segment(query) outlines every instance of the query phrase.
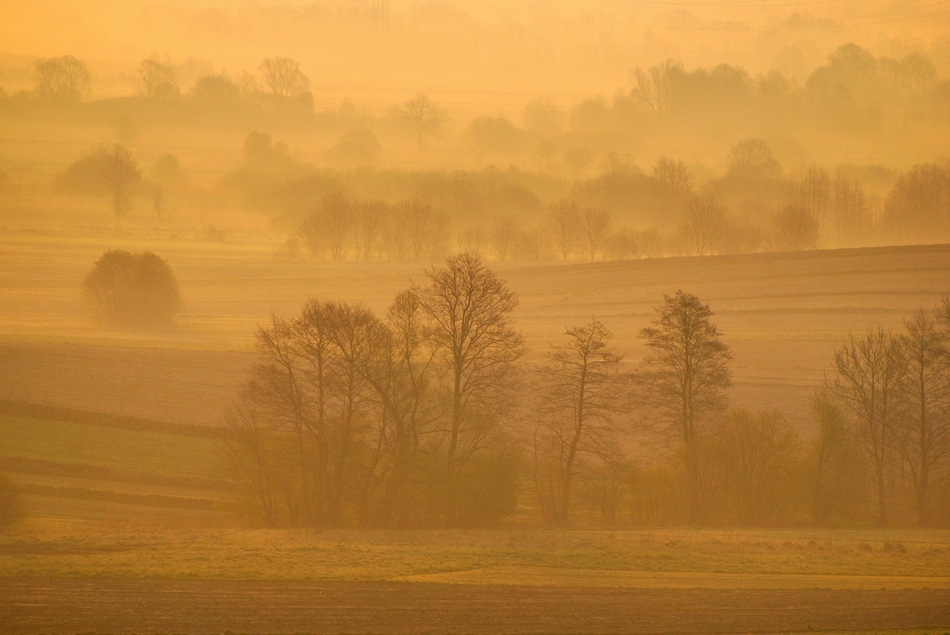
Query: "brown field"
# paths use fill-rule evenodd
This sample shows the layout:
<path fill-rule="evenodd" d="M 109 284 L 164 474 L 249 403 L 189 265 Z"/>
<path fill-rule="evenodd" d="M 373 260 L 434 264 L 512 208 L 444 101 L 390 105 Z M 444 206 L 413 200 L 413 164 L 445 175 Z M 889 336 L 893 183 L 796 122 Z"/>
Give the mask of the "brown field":
<path fill-rule="evenodd" d="M 11 580 L 0 594 L 0 610 L 6 618 L 4 632 L 15 635 L 48 631 L 77 632 L 93 628 L 98 632 L 118 633 L 249 632 L 314 633 L 697 633 L 906 631 L 912 628 L 940 633 L 940 625 L 950 624 L 950 591 L 840 591 L 824 590 L 766 591 L 746 590 L 592 589 L 573 587 L 462 586 L 441 584 L 176 581 L 88 579 L 23 579 Z"/>
<path fill-rule="evenodd" d="M 424 264 L 285 262 L 274 258 L 274 246 L 263 241 L 211 243 L 179 237 L 81 230 L 71 236 L 14 230 L 0 237 L 0 400 L 0 465 L 25 487 L 30 514 L 24 527 L 0 539 L 0 633 L 313 632 L 605 633 L 950 631 L 950 536 L 944 531 L 892 530 L 550 531 L 518 528 L 534 518 L 520 509 L 507 528 L 493 531 L 344 532 L 266 531 L 237 528 L 228 507 L 230 485 L 215 472 L 219 451 L 213 427 L 253 361 L 253 330 L 273 312 L 290 314 L 310 295 L 363 303 L 382 312 L 396 291 L 423 278 Z M 536 357 L 563 328 L 596 316 L 614 331 L 629 364 L 644 353 L 637 336 L 663 294 L 683 288 L 710 302 L 734 355 L 732 403 L 757 408 L 776 407 L 809 435 L 809 396 L 824 374 L 833 351 L 851 330 L 897 325 L 918 306 L 929 306 L 950 289 L 950 245 L 580 264 L 497 264 L 522 301 L 516 317 Z M 160 332 L 110 332 L 90 326 L 79 301 L 78 285 L 98 253 L 113 247 L 154 250 L 169 259 L 180 279 L 186 301 L 175 328 Z M 60 408 L 24 410 L 26 402 Z"/>
<path fill-rule="evenodd" d="M 919 630 L 938 634 L 950 628 L 950 551 L 947 532 L 900 530 L 880 531 L 779 530 L 545 531 L 539 530 L 346 532 L 216 530 L 88 533 L 78 537 L 73 529 L 46 523 L 44 535 L 28 534 L 0 539 L 0 563 L 6 573 L 0 587 L 0 612 L 5 618 L 3 633 L 70 632 L 149 633 L 294 632 L 333 633 L 491 633 L 592 632 L 599 633 L 872 631 Z"/>
<path fill-rule="evenodd" d="M 274 246 L 263 242 L 210 243 L 129 231 L 79 230 L 73 236 L 11 231 L 0 240 L 0 397 L 183 423 L 215 425 L 253 359 L 253 331 L 273 313 L 291 314 L 310 296 L 364 303 L 382 312 L 397 291 L 424 278 L 424 264 L 285 262 L 274 258 Z M 648 323 L 661 294 L 683 289 L 697 294 L 717 311 L 717 321 L 734 353 L 734 404 L 778 408 L 806 433 L 809 427 L 808 397 L 828 366 L 833 349 L 853 330 L 898 325 L 913 309 L 932 304 L 950 288 L 950 246 L 936 245 L 580 264 L 496 264 L 522 300 L 516 317 L 536 355 L 566 327 L 596 316 L 615 332 L 617 346 L 632 364 L 643 354 L 636 332 Z M 82 277 L 102 250 L 118 247 L 153 250 L 168 258 L 181 280 L 185 302 L 176 328 L 160 333 L 110 332 L 92 327 L 82 310 L 78 290 Z"/>

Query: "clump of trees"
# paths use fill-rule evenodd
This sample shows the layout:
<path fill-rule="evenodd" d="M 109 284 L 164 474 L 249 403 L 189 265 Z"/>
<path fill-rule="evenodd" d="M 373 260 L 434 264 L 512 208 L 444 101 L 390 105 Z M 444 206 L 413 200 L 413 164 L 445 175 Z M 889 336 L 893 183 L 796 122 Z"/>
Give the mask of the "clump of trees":
<path fill-rule="evenodd" d="M 129 150 L 120 143 L 109 146 L 100 146 L 82 156 L 58 176 L 55 186 L 57 190 L 64 193 L 107 197 L 116 219 L 131 213 L 133 196 L 141 191 L 145 183 L 141 169 Z"/>
<path fill-rule="evenodd" d="M 426 137 L 433 136 L 439 136 L 442 132 L 448 117 L 447 111 L 434 102 L 425 94 L 420 93 L 415 98 L 404 103 L 402 107 L 394 112 L 398 119 L 402 120 L 407 128 L 416 139 L 418 146 L 421 148 Z"/>
<path fill-rule="evenodd" d="M 841 419 L 862 452 L 875 510 L 876 524 L 884 527 L 893 522 L 893 508 L 911 507 L 911 515 L 921 527 L 947 522 L 950 473 L 950 299 L 945 298 L 942 304 L 932 310 L 921 309 L 905 322 L 902 334 L 876 328 L 862 336 L 853 335 L 834 357 L 834 374 L 824 388 L 828 404 L 824 406 L 827 419 Z"/>
<path fill-rule="evenodd" d="M 124 327 L 140 327 L 163 326 L 170 324 L 180 308 L 181 294 L 177 279 L 166 260 L 151 252 L 133 253 L 121 250 L 112 250 L 102 254 L 81 284 L 82 296 L 97 322 L 106 325 Z"/>
<path fill-rule="evenodd" d="M 297 234 L 309 250 L 312 258 L 322 260 L 327 256 L 334 260 L 345 260 L 351 257 L 362 261 L 379 260 L 406 261 L 437 260 L 447 253 L 451 236 L 446 212 L 430 203 L 416 199 L 408 199 L 393 205 L 378 201 L 356 199 L 338 192 L 324 197 L 318 209 L 310 213 L 299 225 Z"/>
<path fill-rule="evenodd" d="M 525 366 L 524 339 L 511 321 L 518 297 L 476 256 L 466 252 L 426 272 L 427 281 L 400 293 L 383 317 L 362 306 L 312 299 L 296 317 L 275 317 L 257 332 L 259 362 L 228 413 L 227 466 L 240 487 L 240 511 L 264 525 L 351 526 L 469 526 L 496 523 L 520 507 L 552 526 L 598 522 L 607 524 L 721 526 L 846 525 L 914 522 L 927 527 L 950 523 L 950 298 L 934 310 L 917 312 L 899 335 L 879 329 L 850 339 L 834 356 L 833 371 L 812 399 L 816 434 L 806 441 L 780 412 L 729 406 L 731 353 L 708 305 L 683 290 L 664 297 L 653 323 L 638 332 L 648 354 L 629 368 L 614 347 L 612 332 L 597 319 L 567 329 L 531 370 Z"/>
<path fill-rule="evenodd" d="M 74 103 L 80 101 L 89 94 L 91 83 L 91 76 L 86 63 L 70 55 L 65 55 L 60 57 L 40 60 L 35 63 L 36 94 L 40 97 L 61 104 Z"/>
<path fill-rule="evenodd" d="M 520 453 L 506 429 L 513 371 L 523 352 L 521 337 L 510 322 L 518 298 L 476 256 L 462 255 L 427 273 L 428 283 L 400 292 L 383 318 L 363 307 L 311 299 L 297 317 L 275 318 L 258 332 L 259 364 L 226 418 L 231 434 L 227 455 L 229 468 L 242 487 L 242 510 L 268 525 L 478 525 L 496 521 L 514 510 L 519 489 Z"/>

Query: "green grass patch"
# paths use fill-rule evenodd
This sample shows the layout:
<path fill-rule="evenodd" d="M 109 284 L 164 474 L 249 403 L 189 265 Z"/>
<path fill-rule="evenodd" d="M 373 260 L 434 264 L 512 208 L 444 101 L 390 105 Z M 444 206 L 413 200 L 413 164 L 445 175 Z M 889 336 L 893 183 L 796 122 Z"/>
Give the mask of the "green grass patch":
<path fill-rule="evenodd" d="M 172 532 L 93 534 L 22 534 L 0 539 L 0 569 L 7 575 L 64 575 L 226 579 L 451 582 L 455 583 L 545 585 L 737 588 L 950 588 L 950 532 L 896 530 L 857 534 L 832 531 L 736 531 L 674 530 L 666 531 L 500 530 L 478 531 L 444 530 L 414 531 L 204 530 Z M 899 540 L 904 550 L 887 549 Z M 863 542 L 871 546 L 870 551 L 859 547 Z"/>
<path fill-rule="evenodd" d="M 147 431 L 137 431 L 83 424 L 18 417 L 0 416 L 0 456 L 82 464 L 145 473 L 211 478 L 221 478 L 218 456 L 219 440 Z"/>

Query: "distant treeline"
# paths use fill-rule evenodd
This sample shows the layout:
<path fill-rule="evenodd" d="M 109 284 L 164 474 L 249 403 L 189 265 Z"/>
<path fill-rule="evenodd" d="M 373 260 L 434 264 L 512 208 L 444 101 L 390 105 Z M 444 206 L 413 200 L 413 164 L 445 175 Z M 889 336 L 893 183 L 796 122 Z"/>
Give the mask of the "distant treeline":
<path fill-rule="evenodd" d="M 487 155 L 544 152 L 544 140 L 559 139 L 566 146 L 556 159 L 570 169 L 581 169 L 593 159 L 588 152 L 606 132 L 621 135 L 626 143 L 644 134 L 683 134 L 720 140 L 780 127 L 793 136 L 805 132 L 871 134 L 950 122 L 950 80 L 939 77 L 932 59 L 918 53 L 899 58 L 877 57 L 853 43 L 839 47 L 801 83 L 776 70 L 755 77 L 741 67 L 726 65 L 688 70 L 681 61 L 669 60 L 646 69 L 635 68 L 631 84 L 619 90 L 612 99 L 594 98 L 578 102 L 565 111 L 549 100 L 539 98 L 526 105 L 519 125 L 504 117 L 484 116 L 473 119 L 464 129 L 474 151 Z M 380 118 L 345 104 L 340 110 L 315 112 L 310 79 L 301 70 L 297 61 L 283 56 L 264 59 L 254 72 L 205 74 L 188 87 L 180 87 L 173 64 L 154 58 L 142 60 L 135 72 L 138 86 L 135 95 L 110 101 L 125 102 L 126 111 L 145 119 L 189 118 L 221 123 L 222 118 L 243 123 L 275 117 L 305 125 L 343 126 L 355 130 L 372 130 L 382 122 L 400 123 L 416 140 L 439 133 L 450 113 L 421 95 Z M 93 79 L 85 62 L 69 55 L 35 62 L 35 89 L 2 96 L 9 106 L 45 104 L 78 105 L 92 93 Z M 338 149 L 346 154 L 345 143 Z"/>
<path fill-rule="evenodd" d="M 427 282 L 400 293 L 384 317 L 358 305 L 311 299 L 298 316 L 276 317 L 257 332 L 260 361 L 225 417 L 229 431 L 226 456 L 227 475 L 239 483 L 239 507 L 250 521 L 271 526 L 465 526 L 491 524 L 515 515 L 523 522 L 653 526 L 950 525 L 950 297 L 935 309 L 916 312 L 900 334 L 878 330 L 852 337 L 836 352 L 828 378 L 816 391 L 812 404 L 818 434 L 805 440 L 778 411 L 729 407 L 730 353 L 712 319 L 712 309 L 690 293 L 678 292 L 665 298 L 652 323 L 639 331 L 649 353 L 637 363 L 627 365 L 613 349 L 611 331 L 597 320 L 569 327 L 537 362 L 526 362 L 523 339 L 510 318 L 518 298 L 476 255 L 462 254 L 427 272 Z"/>
<path fill-rule="evenodd" d="M 99 147 L 81 157 L 54 179 L 53 190 L 61 194 L 106 197 L 116 216 L 131 214 L 133 199 L 144 196 L 159 222 L 181 214 L 183 205 L 227 201 L 236 206 L 272 215 L 276 224 L 291 227 L 291 235 L 279 253 L 282 257 L 345 260 L 434 261 L 452 253 L 473 252 L 496 261 L 596 260 L 739 253 L 950 240 L 950 163 L 920 164 L 901 174 L 884 171 L 888 189 L 881 195 L 864 184 L 875 170 L 841 166 L 832 171 L 817 164 L 784 171 L 765 140 L 748 138 L 732 145 L 725 175 L 699 183 L 684 162 L 661 157 L 648 174 L 622 161 L 598 176 L 569 183 L 516 169 L 457 172 L 361 170 L 337 172 L 317 169 L 293 158 L 285 145 L 262 133 L 252 133 L 246 138 L 243 164 L 223 175 L 212 191 L 194 187 L 174 155 L 163 156 L 145 172 L 124 146 Z M 221 230 L 209 231 L 208 238 L 218 240 Z"/>
<path fill-rule="evenodd" d="M 631 170 L 610 173 L 596 179 L 576 183 L 571 193 L 539 210 L 537 198 L 521 195 L 535 220 L 527 221 L 515 212 L 496 213 L 453 232 L 446 208 L 421 197 L 409 197 L 392 204 L 334 193 L 324 197 L 314 211 L 308 213 L 286 245 L 283 254 L 293 257 L 302 241 L 312 258 L 340 260 L 433 260 L 450 253 L 472 252 L 497 261 L 579 260 L 622 260 L 639 258 L 788 251 L 841 246 L 861 246 L 891 242 L 910 243 L 950 241 L 950 163 L 920 165 L 899 176 L 885 200 L 867 194 L 860 182 L 841 169 L 832 174 L 816 164 L 784 177 L 763 141 L 749 139 L 733 146 L 728 174 L 697 188 L 684 164 L 668 159 L 659 160 L 650 175 Z M 631 217 L 656 224 L 638 227 L 618 219 Z M 490 178 L 459 176 L 474 184 L 490 182 Z M 641 208 L 633 213 L 626 203 Z M 506 196 L 518 196 L 509 189 Z"/>

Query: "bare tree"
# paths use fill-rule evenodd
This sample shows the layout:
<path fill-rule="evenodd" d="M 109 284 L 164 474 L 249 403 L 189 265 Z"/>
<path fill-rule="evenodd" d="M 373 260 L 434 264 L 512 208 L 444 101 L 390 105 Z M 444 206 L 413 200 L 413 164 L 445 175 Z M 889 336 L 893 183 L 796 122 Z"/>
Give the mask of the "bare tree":
<path fill-rule="evenodd" d="M 790 502 L 789 490 L 794 478 L 800 440 L 791 424 L 775 410 L 754 413 L 743 410 L 730 411 L 716 430 L 712 442 L 716 447 L 720 478 L 717 484 L 721 490 L 721 510 L 725 515 L 734 514 L 734 521 L 745 526 L 779 525 L 785 518 L 783 513 Z"/>
<path fill-rule="evenodd" d="M 712 187 L 707 187 L 702 193 L 693 198 L 683 213 L 683 220 L 679 229 L 679 234 L 684 244 L 684 248 L 688 254 L 702 256 L 716 253 L 720 246 L 727 228 L 726 214 L 717 194 Z"/>
<path fill-rule="evenodd" d="M 118 143 L 105 150 L 102 156 L 103 160 L 103 177 L 111 193 L 113 209 L 116 217 L 125 216 L 131 209 L 131 196 L 136 186 L 141 182 L 142 173 L 137 163 L 128 149 Z"/>
<path fill-rule="evenodd" d="M 475 228 L 467 228 L 460 231 L 456 236 L 457 248 L 459 253 L 466 252 L 476 255 L 481 256 L 484 250 L 486 242 L 486 235 L 483 229 L 477 227 Z"/>
<path fill-rule="evenodd" d="M 616 260 L 625 260 L 636 259 L 641 256 L 640 245 L 640 240 L 641 232 L 627 227 L 622 227 L 612 234 L 609 240 L 607 253 L 609 258 Z"/>
<path fill-rule="evenodd" d="M 865 240 L 869 237 L 871 221 L 864 189 L 859 182 L 851 178 L 844 172 L 839 170 L 836 174 L 832 184 L 833 206 L 836 234 L 839 246 Z"/>
<path fill-rule="evenodd" d="M 603 324 L 594 319 L 585 326 L 569 328 L 565 331 L 566 342 L 554 345 L 546 357 L 546 364 L 540 368 L 540 419 L 535 434 L 536 483 L 542 507 L 551 521 L 563 527 L 568 521 L 573 482 L 577 469 L 579 455 L 609 457 L 613 448 L 611 442 L 613 416 L 621 409 L 622 385 L 619 369 L 621 357 L 612 350 L 609 344 L 613 336 Z"/>
<path fill-rule="evenodd" d="M 139 79 L 142 86 L 142 94 L 149 98 L 169 98 L 179 96 L 180 92 L 173 68 L 154 59 L 145 59 L 140 64 L 138 71 Z"/>
<path fill-rule="evenodd" d="M 66 55 L 57 58 L 47 59 L 38 61 L 35 66 L 36 90 L 39 95 L 61 103 L 78 102 L 89 93 L 91 82 L 91 77 L 86 63 L 70 55 Z"/>
<path fill-rule="evenodd" d="M 738 142 L 731 147 L 729 161 L 729 175 L 735 177 L 757 179 L 778 177 L 781 172 L 781 166 L 773 157 L 770 146 L 763 139 L 750 138 Z"/>
<path fill-rule="evenodd" d="M 390 209 L 386 204 L 380 201 L 366 201 L 360 200 L 355 202 L 355 215 L 353 233 L 357 256 L 364 261 L 369 261 L 375 256 L 380 257 L 381 244 L 384 226 L 390 214 Z"/>
<path fill-rule="evenodd" d="M 269 91 L 275 107 L 284 108 L 295 105 L 307 106 L 312 107 L 312 96 L 310 92 L 310 82 L 300 69 L 298 62 L 290 58 L 280 57 L 266 58 L 261 64 L 259 68 L 264 84 Z"/>
<path fill-rule="evenodd" d="M 888 526 L 887 501 L 887 474 L 892 467 L 892 456 L 895 440 L 900 385 L 903 379 L 906 365 L 901 352 L 899 339 L 880 328 L 858 339 L 851 335 L 847 344 L 835 353 L 834 360 L 835 377 L 827 383 L 828 389 L 839 401 L 848 415 L 856 436 L 863 446 L 872 464 L 878 507 L 878 526 Z"/>
<path fill-rule="evenodd" d="M 274 464 L 273 458 L 272 437 L 266 413 L 261 407 L 260 386 L 253 381 L 249 381 L 225 412 L 224 421 L 229 433 L 227 441 L 223 446 L 223 454 L 229 476 L 240 485 L 238 492 L 240 506 L 245 514 L 258 518 L 271 528 L 280 524 L 278 497 L 281 489 L 279 471 Z"/>
<path fill-rule="evenodd" d="M 811 513 L 813 522 L 819 526 L 826 526 L 838 518 L 852 520 L 858 516 L 863 503 L 862 497 L 854 495 L 864 490 L 865 469 L 860 450 L 855 444 L 855 440 L 849 429 L 845 414 L 835 397 L 825 388 L 818 388 L 812 400 L 812 411 L 819 430 L 812 442 L 810 468 L 812 472 L 811 495 Z"/>
<path fill-rule="evenodd" d="M 449 236 L 448 219 L 444 211 L 425 201 L 414 199 L 408 199 L 397 206 L 397 225 L 396 229 L 399 233 L 399 252 L 415 262 L 427 257 L 436 258 L 441 256 L 445 251 Z"/>
<path fill-rule="evenodd" d="M 413 130 L 420 148 L 423 144 L 424 137 L 428 135 L 440 135 L 449 113 L 430 100 L 426 94 L 418 94 L 415 99 L 406 102 L 403 106 L 402 113 Z"/>
<path fill-rule="evenodd" d="M 947 347 L 947 333 L 939 329 L 931 313 L 920 308 L 911 319 L 905 321 L 905 332 L 900 336 L 906 367 L 902 388 L 905 410 L 897 434 L 899 441 L 898 448 L 904 457 L 912 479 L 915 492 L 918 521 L 920 526 L 928 526 L 930 522 L 929 508 L 934 477 L 939 475 L 938 469 L 950 455 L 950 354 Z"/>
<path fill-rule="evenodd" d="M 353 231 L 353 211 L 357 204 L 344 194 L 339 192 L 323 197 L 319 209 L 314 211 L 303 220 L 298 228 L 297 234 L 305 242 L 313 259 L 322 259 L 326 250 L 329 250 L 332 260 L 345 260 L 350 237 Z"/>
<path fill-rule="evenodd" d="M 384 438 L 389 455 L 387 478 L 378 505 L 369 518 L 373 525 L 388 525 L 394 516 L 412 514 L 402 503 L 414 476 L 418 476 L 423 460 L 427 453 L 423 445 L 425 438 L 433 433 L 440 411 L 432 397 L 435 385 L 433 374 L 434 349 L 426 339 L 426 319 L 416 291 L 408 290 L 397 295 L 387 314 L 387 329 L 380 332 L 383 339 L 378 340 L 378 353 L 368 358 L 366 377 L 373 386 L 389 425 Z"/>
<path fill-rule="evenodd" d="M 582 232 L 582 226 L 583 222 L 578 204 L 573 200 L 567 199 L 552 204 L 549 211 L 550 231 L 555 248 L 563 260 L 568 260 L 578 245 Z"/>
<path fill-rule="evenodd" d="M 661 157 L 655 163 L 653 169 L 653 175 L 663 189 L 670 192 L 687 193 L 691 191 L 693 187 L 693 179 L 687 167 L 683 162 L 674 160 L 666 157 Z"/>
<path fill-rule="evenodd" d="M 254 369 L 254 379 L 262 388 L 258 395 L 265 400 L 271 425 L 276 433 L 282 433 L 288 428 L 294 440 L 299 492 L 287 493 L 287 515 L 290 522 L 312 524 L 317 521 L 320 498 L 316 496 L 317 483 L 314 474 L 315 466 L 307 443 L 306 434 L 313 424 L 310 418 L 304 372 L 305 356 L 298 345 L 300 324 L 293 320 L 274 315 L 268 327 L 258 327 L 256 343 L 260 359 Z M 321 468 L 325 463 L 321 460 L 318 464 Z"/>
<path fill-rule="evenodd" d="M 635 85 L 631 92 L 632 95 L 637 102 L 658 117 L 666 113 L 672 105 L 677 89 L 683 82 L 687 74 L 681 61 L 668 60 L 663 63 L 652 67 L 646 71 L 637 68 L 634 73 Z"/>
<path fill-rule="evenodd" d="M 725 389 L 732 383 L 727 365 L 731 355 L 726 345 L 722 343 L 720 330 L 710 321 L 713 312 L 694 295 L 678 291 L 672 296 L 664 296 L 664 303 L 657 309 L 658 317 L 651 327 L 641 329 L 640 334 L 652 352 L 643 360 L 644 367 L 639 377 L 643 389 L 642 398 L 654 408 L 660 433 L 669 440 L 679 439 L 684 452 L 688 492 L 689 521 L 694 524 L 701 520 L 699 471 L 698 438 L 705 427 L 724 410 L 726 403 Z"/>
<path fill-rule="evenodd" d="M 606 252 L 611 230 L 611 216 L 606 210 L 591 208 L 584 208 L 581 214 L 582 228 L 587 248 L 589 258 L 592 262 L 598 253 L 602 253 L 606 259 Z"/>
<path fill-rule="evenodd" d="M 448 260 L 445 267 L 427 270 L 428 286 L 418 291 L 420 305 L 430 321 L 429 336 L 446 369 L 445 387 L 450 407 L 447 435 L 448 441 L 445 458 L 446 478 L 446 511 L 449 521 L 455 521 L 459 463 L 468 459 L 478 450 L 486 432 L 481 427 L 485 420 L 497 415 L 502 404 L 499 398 L 510 385 L 514 365 L 524 352 L 523 337 L 511 324 L 511 313 L 517 305 L 517 297 L 476 255 L 462 254 Z"/>
<path fill-rule="evenodd" d="M 514 217 L 510 215 L 495 215 L 492 219 L 492 224 L 489 234 L 489 240 L 497 260 L 504 261 L 511 259 L 513 254 L 517 237 L 518 231 Z"/>
<path fill-rule="evenodd" d="M 772 217 L 774 243 L 776 248 L 783 251 L 794 251 L 813 248 L 818 244 L 820 224 L 818 217 L 804 207 L 798 206 L 787 206 Z"/>
<path fill-rule="evenodd" d="M 791 205 L 802 208 L 812 217 L 818 221 L 820 227 L 824 225 L 828 209 L 832 183 L 830 175 L 822 166 L 811 165 L 792 177 L 790 182 L 791 188 Z"/>

